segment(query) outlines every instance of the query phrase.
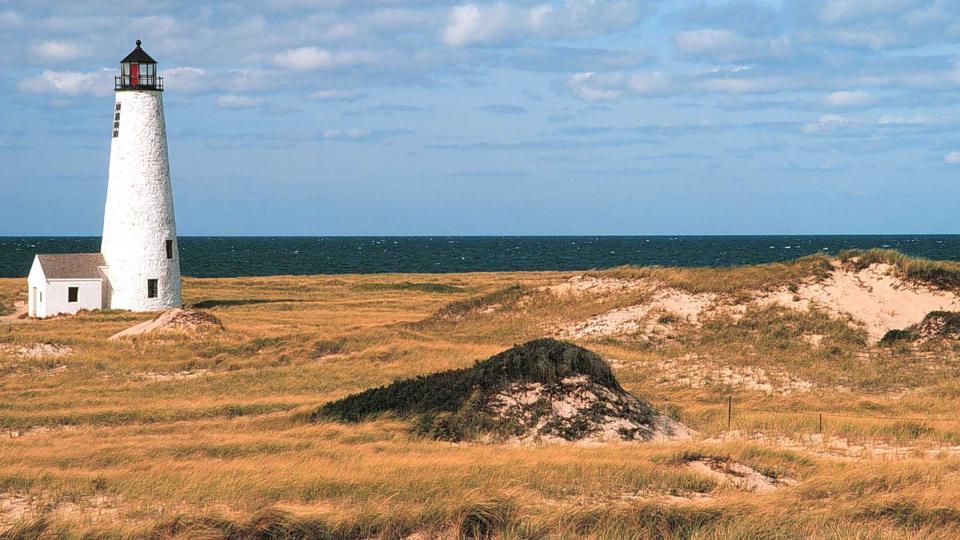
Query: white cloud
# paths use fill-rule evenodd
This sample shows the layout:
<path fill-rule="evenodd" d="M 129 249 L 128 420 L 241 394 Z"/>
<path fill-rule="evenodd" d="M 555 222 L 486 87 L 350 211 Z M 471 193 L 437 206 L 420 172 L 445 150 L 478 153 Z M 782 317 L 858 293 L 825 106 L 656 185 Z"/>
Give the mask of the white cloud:
<path fill-rule="evenodd" d="M 23 19 L 17 12 L 10 10 L 6 10 L 4 11 L 0 11 L 0 27 L 14 27 L 19 26 L 23 24 Z"/>
<path fill-rule="evenodd" d="M 836 91 L 824 97 L 824 103 L 829 106 L 842 108 L 849 107 L 861 107 L 871 105 L 876 102 L 875 98 L 869 93 L 864 91 Z"/>
<path fill-rule="evenodd" d="M 666 94 L 674 89 L 674 82 L 671 76 L 660 72 L 638 73 L 627 75 L 621 73 L 599 74 L 592 72 L 581 72 L 568 77 L 564 83 L 568 90 L 582 99 L 589 101 L 612 101 L 628 95 L 633 96 L 657 96 Z"/>
<path fill-rule="evenodd" d="M 731 94 L 743 94 L 766 93 L 774 92 L 791 89 L 796 83 L 790 79 L 775 77 L 756 77 L 754 78 L 713 78 L 702 81 L 700 85 L 701 89 L 711 92 L 717 92 Z"/>
<path fill-rule="evenodd" d="M 895 15 L 917 5 L 916 0 L 826 0 L 822 5 L 819 15 L 823 22 L 835 23 L 870 17 Z"/>
<path fill-rule="evenodd" d="M 58 71 L 48 70 L 39 75 L 22 80 L 18 85 L 18 89 L 25 92 L 34 93 L 70 95 L 90 95 L 103 96 L 110 95 L 114 90 L 113 77 L 113 70 L 106 68 L 98 71 L 88 72 L 66 71 Z"/>
<path fill-rule="evenodd" d="M 325 69 L 370 62 L 374 59 L 372 54 L 365 52 L 332 52 L 326 49 L 315 47 L 300 47 L 278 54 L 273 58 L 276 64 L 285 68 L 304 71 L 319 69 Z"/>
<path fill-rule="evenodd" d="M 741 50 L 747 46 L 749 42 L 731 30 L 702 29 L 692 31 L 682 32 L 675 37 L 675 43 L 682 53 L 693 55 L 713 54 L 719 51 L 725 52 Z"/>
<path fill-rule="evenodd" d="M 162 70 L 161 74 L 164 79 L 165 88 L 176 90 L 177 92 L 192 93 L 207 91 L 210 87 L 210 78 L 205 70 L 201 68 L 183 66 L 185 67 L 173 67 Z"/>
<path fill-rule="evenodd" d="M 567 78 L 564 85 L 573 93 L 582 99 L 589 101 L 610 101 L 619 99 L 623 95 L 622 86 L 622 76 L 616 75 L 601 75 L 591 72 L 581 72 L 573 75 Z"/>
<path fill-rule="evenodd" d="M 674 39 L 675 44 L 680 52 L 687 56 L 726 62 L 788 56 L 792 50 L 792 44 L 790 39 L 785 37 L 770 39 L 757 39 L 747 38 L 733 31 L 725 29 L 700 29 L 678 33 Z"/>
<path fill-rule="evenodd" d="M 80 57 L 81 53 L 79 49 L 74 43 L 66 41 L 51 40 L 35 44 L 31 47 L 31 51 L 34 56 L 43 60 L 54 61 L 62 61 L 71 60 Z"/>
<path fill-rule="evenodd" d="M 218 97 L 217 102 L 217 106 L 221 108 L 235 109 L 259 107 L 264 104 L 265 100 L 261 97 L 252 97 L 240 95 L 223 95 Z"/>
<path fill-rule="evenodd" d="M 847 118 L 834 114 L 829 114 L 820 117 L 817 121 L 805 124 L 802 129 L 803 133 L 808 134 L 815 134 L 833 130 L 848 123 Z"/>
<path fill-rule="evenodd" d="M 516 21 L 511 15 L 511 9 L 505 4 L 500 3 L 495 5 L 482 8 L 476 4 L 468 4 L 454 7 L 450 15 L 449 22 L 443 33 L 443 40 L 446 45 L 459 46 L 495 41 L 502 39 L 511 24 Z"/>
<path fill-rule="evenodd" d="M 349 129 L 328 129 L 323 131 L 321 135 L 323 139 L 332 140 L 358 140 L 365 139 L 371 136 L 370 130 L 355 128 Z"/>
<path fill-rule="evenodd" d="M 496 44 L 511 40 L 537 36 L 544 37 L 560 37 L 598 34 L 609 30 L 627 28 L 636 23 L 645 8 L 645 2 L 613 0 L 567 0 L 559 6 L 544 3 L 529 7 L 518 7 L 502 2 L 483 5 L 476 3 L 469 3 L 456 6 L 451 10 L 442 34 L 442 41 L 447 45 L 457 47 L 484 44 Z"/>
<path fill-rule="evenodd" d="M 944 159 L 944 162 L 948 164 L 960 164 L 960 151 L 954 151 L 947 154 Z"/>
<path fill-rule="evenodd" d="M 309 93 L 307 97 L 321 101 L 356 101 L 366 97 L 365 93 L 355 90 L 324 89 L 326 90 L 319 90 Z"/>
<path fill-rule="evenodd" d="M 658 72 L 652 73 L 641 73 L 632 75 L 626 80 L 627 87 L 631 94 L 645 96 L 658 95 L 662 95 L 670 91 L 673 86 L 673 81 L 670 75 Z"/>

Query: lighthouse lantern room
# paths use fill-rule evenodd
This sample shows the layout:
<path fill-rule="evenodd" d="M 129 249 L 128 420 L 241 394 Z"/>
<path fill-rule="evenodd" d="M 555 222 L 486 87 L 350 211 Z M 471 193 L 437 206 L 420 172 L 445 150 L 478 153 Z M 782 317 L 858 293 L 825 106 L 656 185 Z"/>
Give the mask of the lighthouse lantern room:
<path fill-rule="evenodd" d="M 141 48 L 141 40 L 137 40 L 135 49 L 121 61 L 121 74 L 115 77 L 115 90 L 163 90 L 163 78 L 157 75 L 157 62 Z"/>

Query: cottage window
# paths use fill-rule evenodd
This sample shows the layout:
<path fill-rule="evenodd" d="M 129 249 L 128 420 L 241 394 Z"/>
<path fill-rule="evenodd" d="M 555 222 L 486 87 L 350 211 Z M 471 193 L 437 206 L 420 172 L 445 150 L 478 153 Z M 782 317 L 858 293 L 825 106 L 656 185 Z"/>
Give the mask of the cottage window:
<path fill-rule="evenodd" d="M 173 241 L 171 240 L 166 240 L 165 245 L 166 253 L 166 257 L 169 261 L 169 259 L 173 259 Z"/>
<path fill-rule="evenodd" d="M 75 303 L 78 301 L 78 297 L 79 287 L 68 287 L 68 303 Z"/>
<path fill-rule="evenodd" d="M 158 295 L 158 279 L 147 279 L 147 298 L 156 298 Z"/>

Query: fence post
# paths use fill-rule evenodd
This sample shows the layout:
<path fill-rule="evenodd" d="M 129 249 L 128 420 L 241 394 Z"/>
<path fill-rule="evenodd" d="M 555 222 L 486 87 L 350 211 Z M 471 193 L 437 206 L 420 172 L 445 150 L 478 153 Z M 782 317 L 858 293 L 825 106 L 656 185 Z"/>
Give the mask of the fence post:
<path fill-rule="evenodd" d="M 663 417 L 663 433 L 664 441 L 668 440 L 668 426 L 669 424 L 668 419 L 668 415 L 669 399 L 667 398 L 664 404 Z"/>
<path fill-rule="evenodd" d="M 819 413 L 818 433 L 822 433 L 823 429 L 823 417 L 822 413 L 823 412 Z"/>
<path fill-rule="evenodd" d="M 731 394 L 728 398 L 727 430 L 730 431 L 731 427 L 732 417 L 732 396 Z"/>

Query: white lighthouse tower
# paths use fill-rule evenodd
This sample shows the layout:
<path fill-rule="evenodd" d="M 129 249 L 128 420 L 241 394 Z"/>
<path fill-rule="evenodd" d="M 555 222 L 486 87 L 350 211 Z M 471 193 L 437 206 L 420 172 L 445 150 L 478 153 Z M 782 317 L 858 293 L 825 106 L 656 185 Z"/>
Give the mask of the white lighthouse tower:
<path fill-rule="evenodd" d="M 163 82 L 157 73 L 157 63 L 141 47 L 141 41 L 137 40 L 135 49 L 121 61 L 121 73 L 115 79 L 115 100 L 107 193 L 101 249 L 105 265 L 106 282 L 103 292 L 103 307 L 136 311 L 158 311 L 181 306 L 181 279 L 162 96 Z"/>

